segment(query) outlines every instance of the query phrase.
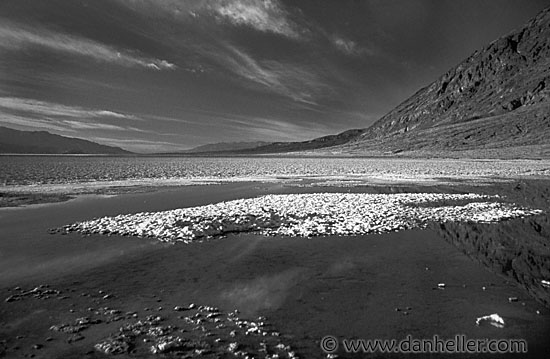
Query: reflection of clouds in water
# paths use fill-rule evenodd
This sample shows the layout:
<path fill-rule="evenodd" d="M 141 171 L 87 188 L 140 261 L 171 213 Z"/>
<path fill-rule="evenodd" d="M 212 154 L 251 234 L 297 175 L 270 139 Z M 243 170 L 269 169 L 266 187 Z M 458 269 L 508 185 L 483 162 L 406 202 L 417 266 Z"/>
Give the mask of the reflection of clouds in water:
<path fill-rule="evenodd" d="M 55 275 L 68 272 L 73 273 L 90 268 L 93 268 L 111 262 L 115 261 L 121 257 L 142 250 L 149 250 L 155 242 L 143 243 L 129 247 L 125 242 L 126 248 L 115 247 L 113 248 L 109 247 L 92 250 L 82 254 L 72 253 L 52 255 L 53 258 L 46 259 L 41 256 L 36 256 L 28 255 L 18 257 L 6 258 L 0 254 L 0 278 L 12 281 L 19 280 L 26 277 L 39 276 L 46 274 L 51 275 Z M 168 244 L 163 244 L 163 246 L 171 246 Z"/>
<path fill-rule="evenodd" d="M 221 295 L 222 299 L 227 300 L 235 307 L 244 312 L 251 314 L 255 313 L 260 310 L 277 308 L 283 303 L 286 298 L 291 287 L 298 283 L 303 272 L 303 269 L 293 268 L 271 276 L 262 276 L 244 283 L 238 283 L 231 288 L 222 292 Z"/>
<path fill-rule="evenodd" d="M 235 262 L 245 257 L 250 253 L 254 252 L 258 245 L 266 239 L 264 236 L 256 235 L 245 235 L 246 241 L 233 241 L 231 246 L 228 246 L 227 250 L 229 255 L 228 255 L 230 262 Z"/>

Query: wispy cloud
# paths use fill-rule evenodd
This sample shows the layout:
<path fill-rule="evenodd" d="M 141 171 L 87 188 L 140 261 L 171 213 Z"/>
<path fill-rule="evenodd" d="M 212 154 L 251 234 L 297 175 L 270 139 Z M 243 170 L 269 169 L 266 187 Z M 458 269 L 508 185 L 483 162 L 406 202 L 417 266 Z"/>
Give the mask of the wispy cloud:
<path fill-rule="evenodd" d="M 54 116 L 76 118 L 113 118 L 133 120 L 141 120 L 137 117 L 130 114 L 125 114 L 108 110 L 97 110 L 87 109 L 76 106 L 68 106 L 60 104 L 23 98 L 13 97 L 0 97 L 0 109 L 25 112 L 26 113 L 32 113 L 44 116 Z"/>
<path fill-rule="evenodd" d="M 207 8 L 214 12 L 218 17 L 235 25 L 242 25 L 251 27 L 259 31 L 273 33 L 295 39 L 301 38 L 302 34 L 305 30 L 300 27 L 289 19 L 289 14 L 278 0 L 227 0 L 223 1 L 210 1 Z"/>
<path fill-rule="evenodd" d="M 102 110 L 88 109 L 76 106 L 68 106 L 55 103 L 15 97 L 0 97 L 0 119 L 2 122 L 34 129 L 41 129 L 57 131 L 63 133 L 68 132 L 72 133 L 80 131 L 122 131 L 134 133 L 152 133 L 156 134 L 156 132 L 143 130 L 137 127 L 123 124 L 119 121 L 128 121 L 142 123 L 142 119 L 134 115 L 117 112 L 109 110 Z M 114 120 L 118 122 L 116 124 L 110 123 Z"/>
<path fill-rule="evenodd" d="M 300 39 L 307 30 L 291 19 L 291 15 L 279 0 L 165 0 L 161 1 L 153 0 L 118 0 L 123 4 L 137 10 L 148 12 L 152 10 L 159 10 L 174 17 L 187 20 L 196 19 L 215 19 L 221 24 L 228 24 L 238 26 L 246 26 L 262 32 L 275 34 L 294 39 Z"/>
<path fill-rule="evenodd" d="M 365 54 L 370 55 L 374 55 L 374 51 L 371 50 L 364 47 L 359 46 L 356 42 L 341 36 L 335 34 L 330 36 L 329 35 L 329 40 L 336 49 L 347 55 L 356 56 L 364 55 Z"/>
<path fill-rule="evenodd" d="M 118 0 L 123 4 L 139 11 L 147 13 L 156 11 L 174 19 L 178 19 L 187 23 L 202 23 L 215 19 L 218 24 L 245 27 L 260 32 L 278 35 L 296 41 L 327 44 L 343 54 L 351 56 L 372 55 L 373 51 L 342 35 L 334 34 L 323 28 L 320 24 L 309 18 L 299 9 L 287 6 L 279 0 L 165 0 L 161 1 L 153 0 Z"/>
<path fill-rule="evenodd" d="M 43 28 L 31 28 L 27 26 L 16 24 L 5 19 L 0 19 L 0 48 L 15 50 L 31 47 L 41 47 L 73 55 L 77 55 L 92 58 L 97 61 L 114 63 L 120 65 L 130 67 L 141 67 L 156 70 L 171 70 L 176 68 L 175 65 L 165 60 L 158 59 L 142 56 L 133 51 L 124 49 L 120 49 L 88 39 L 67 34 L 53 31 Z"/>
<path fill-rule="evenodd" d="M 124 138 L 108 137 L 94 136 L 88 138 L 89 140 L 100 143 L 113 146 L 118 146 L 131 151 L 145 153 L 178 151 L 186 149 L 186 147 L 179 143 L 163 141 L 148 140 L 135 138 Z"/>
<path fill-rule="evenodd" d="M 241 135 L 246 132 L 247 138 L 265 141 L 301 141 L 321 136 L 332 133 L 330 129 L 323 125 L 310 123 L 304 124 L 299 124 L 283 120 L 271 118 L 253 117 L 251 116 L 246 118 L 229 118 L 225 119 L 225 125 L 229 128 L 238 129 Z"/>
<path fill-rule="evenodd" d="M 0 110 L 0 122 L 3 124 L 9 124 L 14 125 L 18 127 L 23 127 L 27 129 L 40 130 L 45 130 L 56 131 L 60 133 L 75 133 L 76 131 L 69 127 L 65 125 L 60 125 L 54 121 L 46 119 L 28 118 L 30 117 L 13 114 L 2 112 Z"/>
<path fill-rule="evenodd" d="M 136 132 L 146 132 L 142 130 L 135 127 L 123 126 L 116 125 L 103 123 L 93 122 L 86 122 L 74 120 L 62 120 L 57 123 L 65 125 L 75 130 L 96 130 L 119 131 L 128 131 L 128 130 Z"/>
<path fill-rule="evenodd" d="M 232 73 L 257 85 L 260 85 L 264 90 L 276 93 L 283 96 L 291 98 L 295 101 L 314 104 L 317 96 L 330 91 L 330 87 L 324 83 L 320 76 L 312 71 L 296 64 L 279 62 L 274 60 L 257 60 L 243 50 L 231 45 L 226 44 L 222 50 L 214 49 L 211 51 L 205 51 L 205 55 L 209 56 L 225 69 Z"/>

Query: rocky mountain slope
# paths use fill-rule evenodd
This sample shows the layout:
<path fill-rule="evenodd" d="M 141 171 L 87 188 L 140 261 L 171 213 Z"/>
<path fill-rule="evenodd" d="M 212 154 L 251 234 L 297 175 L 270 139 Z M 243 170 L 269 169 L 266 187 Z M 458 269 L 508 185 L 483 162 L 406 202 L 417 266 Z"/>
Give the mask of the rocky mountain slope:
<path fill-rule="evenodd" d="M 379 150 L 393 153 L 423 150 L 463 151 L 468 150 L 533 146 L 550 155 L 550 44 L 550 7 L 527 23 L 524 27 L 494 41 L 481 50 L 476 52 L 432 83 L 419 91 L 380 119 L 358 136 L 339 148 L 342 152 Z"/>
<path fill-rule="evenodd" d="M 0 126 L 0 153 L 33 154 L 128 154 L 131 153 L 118 147 L 107 146 L 81 139 L 66 137 L 57 135 L 44 131 L 21 131 Z"/>

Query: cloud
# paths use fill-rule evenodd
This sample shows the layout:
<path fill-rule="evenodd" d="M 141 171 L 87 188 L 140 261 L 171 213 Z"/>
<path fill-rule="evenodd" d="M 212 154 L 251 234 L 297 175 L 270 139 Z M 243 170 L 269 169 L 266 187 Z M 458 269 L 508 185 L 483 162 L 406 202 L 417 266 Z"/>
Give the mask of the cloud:
<path fill-rule="evenodd" d="M 17 50 L 29 47 L 43 47 L 48 49 L 73 55 L 77 55 L 92 58 L 97 61 L 114 63 L 122 66 L 131 67 L 140 67 L 158 70 L 173 70 L 177 66 L 167 61 L 141 56 L 131 51 L 117 48 L 88 39 L 58 32 L 51 31 L 44 28 L 36 29 L 20 25 L 1 19 L 0 24 L 0 48 L 11 50 Z"/>
<path fill-rule="evenodd" d="M 318 43 L 326 45 L 328 40 L 328 45 L 347 56 L 372 55 L 376 53 L 372 50 L 361 46 L 356 42 L 341 35 L 334 34 L 326 30 L 318 23 L 307 17 L 298 9 L 286 7 L 280 0 L 166 0 L 162 1 L 150 0 L 118 0 L 123 4 L 133 9 L 144 13 L 157 12 L 164 16 L 190 24 L 199 24 L 214 18 L 218 24 L 245 27 L 261 32 L 279 35 L 294 40 L 305 42 Z"/>
<path fill-rule="evenodd" d="M 62 120 L 58 123 L 61 123 L 75 130 L 96 130 L 119 131 L 124 131 L 131 130 L 139 132 L 143 132 L 143 131 L 134 127 L 128 127 L 102 123 L 90 122 L 85 122 L 74 120 Z"/>
<path fill-rule="evenodd" d="M 161 1 L 153 0 L 118 0 L 123 4 L 141 12 L 160 11 L 173 17 L 184 20 L 192 20 L 214 18 L 218 23 L 236 26 L 245 26 L 262 32 L 275 34 L 294 39 L 300 39 L 307 30 L 290 19 L 291 15 L 279 0 L 165 0 Z"/>
<path fill-rule="evenodd" d="M 147 132 L 135 127 L 121 126 L 117 125 L 93 122 L 87 122 L 75 120 L 67 120 L 51 118 L 45 118 L 41 119 L 0 112 L 0 119 L 3 123 L 21 126 L 33 129 L 41 129 L 54 131 L 75 133 L 82 130 L 87 130 L 120 131 Z"/>
<path fill-rule="evenodd" d="M 186 149 L 181 145 L 183 144 L 164 141 L 148 140 L 133 138 L 125 139 L 110 137 L 103 137 L 94 136 L 86 138 L 92 141 L 108 145 L 121 147 L 134 152 L 148 153 L 155 152 L 163 152 L 180 151 Z"/>
<path fill-rule="evenodd" d="M 309 123 L 302 125 L 272 118 L 251 117 L 233 118 L 224 118 L 224 125 L 231 130 L 235 130 L 242 136 L 243 132 L 247 134 L 246 138 L 265 141 L 302 141 L 332 133 L 330 129 L 323 125 L 315 123 Z"/>
<path fill-rule="evenodd" d="M 55 122 L 51 120 L 45 119 L 39 119 L 26 117 L 13 114 L 4 113 L 0 112 L 0 122 L 3 124 L 9 124 L 14 125 L 18 127 L 24 127 L 28 129 L 35 129 L 55 131 L 62 133 L 75 133 L 76 131 L 63 125 L 60 125 Z"/>
<path fill-rule="evenodd" d="M 302 281 L 305 274 L 304 269 L 296 268 L 292 268 L 285 271 L 269 276 L 260 276 L 250 281 L 240 282 L 221 292 L 220 296 L 222 300 L 228 301 L 232 307 L 242 308 L 245 313 L 249 315 L 257 314 L 259 311 L 272 310 L 279 308 L 283 304 L 291 289 Z"/>
<path fill-rule="evenodd" d="M 207 7 L 220 17 L 234 25 L 239 25 L 248 26 L 262 32 L 268 32 L 295 39 L 301 38 L 301 32 L 304 32 L 298 26 L 290 20 L 288 12 L 284 10 L 281 4 L 278 0 L 226 0 L 224 1 L 211 1 Z"/>
<path fill-rule="evenodd" d="M 32 113 L 44 116 L 70 117 L 85 118 L 106 118 L 110 117 L 114 118 L 132 120 L 140 120 L 139 118 L 133 115 L 120 113 L 108 110 L 93 110 L 75 106 L 68 106 L 55 103 L 15 97 L 0 97 L 0 109 Z"/>
<path fill-rule="evenodd" d="M 29 128 L 36 128 L 56 131 L 60 132 L 97 131 L 122 131 L 136 133 L 152 133 L 156 134 L 156 132 L 148 131 L 132 126 L 119 124 L 105 123 L 108 120 L 143 122 L 143 119 L 130 114 L 126 114 L 109 110 L 102 110 L 88 109 L 76 106 L 68 106 L 49 102 L 13 97 L 0 97 L 0 118 L 2 122 Z"/>
<path fill-rule="evenodd" d="M 299 102 L 314 104 L 316 97 L 330 91 L 330 86 L 324 83 L 320 76 L 310 70 L 295 64 L 281 62 L 273 60 L 258 61 L 244 51 L 232 45 L 226 44 L 222 51 L 214 50 L 205 53 L 230 72 L 261 86 L 265 90 L 287 97 Z"/>
<path fill-rule="evenodd" d="M 335 47 L 341 51 L 347 54 L 351 55 L 355 55 L 359 53 L 357 46 L 357 45 L 354 41 L 348 40 L 338 36 L 334 35 L 331 39 L 332 42 Z"/>

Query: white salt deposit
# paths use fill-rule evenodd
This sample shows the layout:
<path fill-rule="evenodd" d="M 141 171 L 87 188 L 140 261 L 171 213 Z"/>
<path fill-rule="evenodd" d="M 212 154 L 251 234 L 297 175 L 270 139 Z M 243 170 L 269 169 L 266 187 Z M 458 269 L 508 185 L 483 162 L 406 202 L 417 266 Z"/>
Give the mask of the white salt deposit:
<path fill-rule="evenodd" d="M 493 314 L 484 316 L 476 318 L 476 325 L 480 326 L 484 323 L 487 323 L 493 326 L 498 328 L 502 328 L 505 326 L 505 322 L 503 318 L 499 315 L 496 313 Z"/>
<path fill-rule="evenodd" d="M 542 213 L 541 210 L 521 208 L 509 203 L 497 202 L 499 196 L 487 196 L 471 194 L 410 193 L 392 194 L 342 193 L 314 193 L 308 194 L 269 195 L 254 198 L 236 200 L 196 207 L 151 213 L 142 213 L 105 217 L 77 223 L 63 227 L 64 231 L 76 231 L 86 234 L 94 233 L 146 237 L 152 237 L 165 242 L 190 241 L 239 232 L 257 232 L 267 235 L 300 236 L 306 237 L 332 235 L 358 235 L 389 232 L 414 228 L 423 228 L 431 221 L 440 222 L 456 221 L 465 222 L 496 222 L 501 220 Z"/>

